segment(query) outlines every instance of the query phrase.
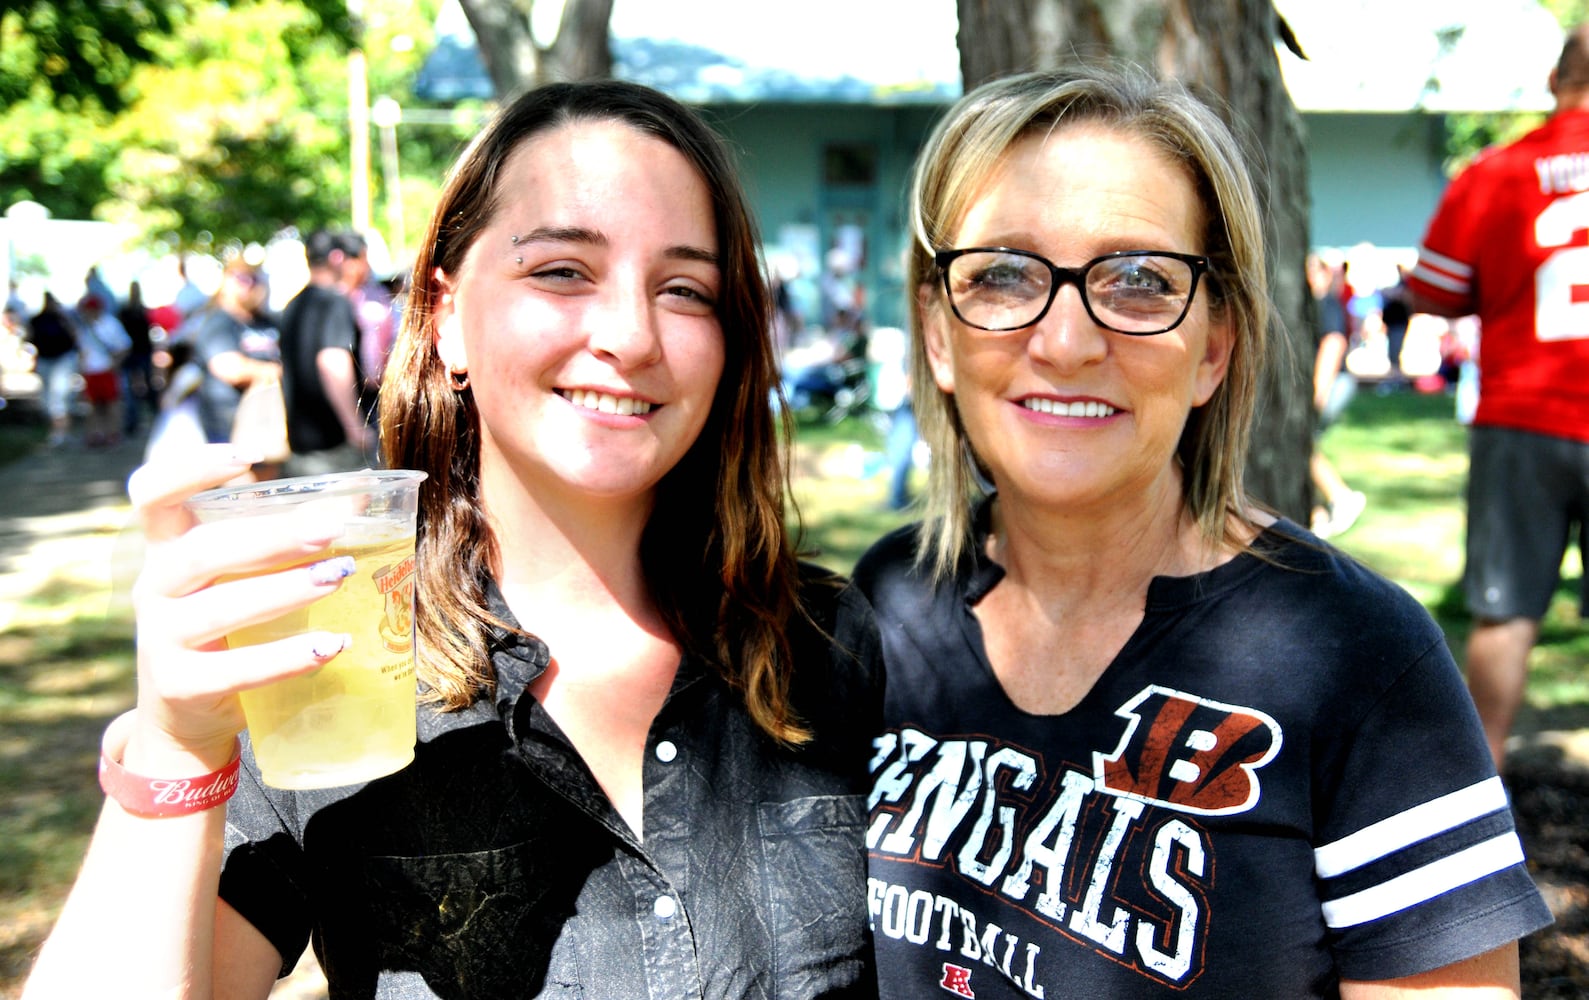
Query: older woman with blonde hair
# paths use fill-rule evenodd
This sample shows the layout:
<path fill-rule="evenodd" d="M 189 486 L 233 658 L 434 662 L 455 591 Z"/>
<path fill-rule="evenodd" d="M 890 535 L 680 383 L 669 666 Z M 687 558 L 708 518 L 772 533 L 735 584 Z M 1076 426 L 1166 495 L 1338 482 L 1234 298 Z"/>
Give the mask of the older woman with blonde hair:
<path fill-rule="evenodd" d="M 923 521 L 880 540 L 855 571 L 879 618 L 888 675 L 886 726 L 873 759 L 870 902 L 884 996 L 1015 997 L 1261 997 L 1516 996 L 1516 939 L 1551 919 L 1527 875 L 1506 800 L 1442 633 L 1411 596 L 1247 497 L 1242 477 L 1270 318 L 1260 207 L 1236 138 L 1202 100 L 1137 70 L 1095 67 L 995 80 L 966 95 L 937 126 L 917 161 L 910 205 L 916 240 L 909 259 L 917 414 L 934 455 Z"/>

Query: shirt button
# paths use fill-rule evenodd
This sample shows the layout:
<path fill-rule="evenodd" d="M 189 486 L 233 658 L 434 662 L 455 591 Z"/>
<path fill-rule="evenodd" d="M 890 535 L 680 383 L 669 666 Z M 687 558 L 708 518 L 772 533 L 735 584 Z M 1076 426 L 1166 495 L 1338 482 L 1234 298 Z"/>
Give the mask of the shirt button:
<path fill-rule="evenodd" d="M 655 900 L 653 909 L 656 917 L 661 920 L 669 920 L 677 913 L 677 903 L 670 895 L 662 895 Z"/>
<path fill-rule="evenodd" d="M 655 749 L 656 756 L 662 763 L 670 763 L 677 757 L 678 751 L 676 746 L 672 741 L 664 740 L 658 743 Z"/>

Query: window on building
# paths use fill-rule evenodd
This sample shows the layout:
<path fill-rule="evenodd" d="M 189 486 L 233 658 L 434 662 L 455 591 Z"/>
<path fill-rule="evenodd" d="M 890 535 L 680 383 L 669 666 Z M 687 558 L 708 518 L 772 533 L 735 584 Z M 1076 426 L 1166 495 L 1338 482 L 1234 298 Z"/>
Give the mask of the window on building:
<path fill-rule="evenodd" d="M 823 178 L 826 185 L 833 187 L 869 187 L 876 184 L 877 154 L 875 147 L 865 144 L 833 144 L 825 147 L 823 157 Z"/>

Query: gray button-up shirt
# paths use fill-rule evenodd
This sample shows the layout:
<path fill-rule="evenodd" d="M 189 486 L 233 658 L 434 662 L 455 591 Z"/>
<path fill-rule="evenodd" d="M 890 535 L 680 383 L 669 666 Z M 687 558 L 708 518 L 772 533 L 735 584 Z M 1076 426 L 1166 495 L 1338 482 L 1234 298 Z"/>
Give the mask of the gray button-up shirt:
<path fill-rule="evenodd" d="M 876 990 L 866 912 L 864 833 L 869 739 L 880 723 L 881 685 L 877 640 L 869 609 L 855 592 L 807 584 L 818 628 L 790 625 L 798 667 L 791 695 L 816 739 L 796 751 L 778 746 L 755 727 L 738 696 L 713 667 L 687 655 L 648 737 L 643 773 L 646 838 L 638 841 L 553 720 L 525 689 L 550 659 L 543 643 L 505 633 L 492 647 L 498 694 L 457 713 L 421 709 L 415 761 L 402 772 L 361 785 L 309 793 L 263 787 L 246 748 L 243 786 L 230 805 L 221 896 L 273 941 L 289 971 L 311 936 L 334 997 L 427 998 L 587 997 L 605 1000 L 875 997 Z M 491 586 L 492 611 L 511 622 L 511 614 Z"/>

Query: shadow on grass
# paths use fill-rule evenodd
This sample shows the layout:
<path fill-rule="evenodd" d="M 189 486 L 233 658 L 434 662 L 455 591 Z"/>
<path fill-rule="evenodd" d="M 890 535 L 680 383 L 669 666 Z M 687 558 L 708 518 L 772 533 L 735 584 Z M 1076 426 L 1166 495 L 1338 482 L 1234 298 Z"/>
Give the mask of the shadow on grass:
<path fill-rule="evenodd" d="M 82 616 L 63 624 L 20 626 L 7 630 L 0 648 L 0 678 L 48 673 L 51 667 L 78 664 L 88 660 L 125 658 L 131 663 L 133 633 L 129 623 L 96 616 Z M 11 653 L 18 648 L 26 648 L 28 660 L 20 663 Z"/>
<path fill-rule="evenodd" d="M 102 712 L 29 722 L 24 740 L 7 739 L 0 761 L 0 826 L 7 834 L 0 842 L 0 896 L 16 896 L 69 883 L 78 865 L 89 832 L 102 801 L 96 774 L 100 737 L 107 723 L 126 706 L 106 704 Z"/>
<path fill-rule="evenodd" d="M 18 984 L 26 974 L 77 873 L 102 801 L 95 774 L 99 736 L 114 711 L 103 715 L 28 723 L 26 741 L 30 748 L 19 752 L 9 749 L 0 756 L 0 879 L 0 921 L 7 933 L 0 935 L 0 985 Z"/>
<path fill-rule="evenodd" d="M 42 445 L 46 437 L 47 429 L 43 422 L 27 423 L 7 422 L 0 422 L 0 467 L 29 454 Z"/>
<path fill-rule="evenodd" d="M 1589 812 L 1589 771 L 1565 761 L 1563 752 L 1555 746 L 1537 746 L 1507 756 L 1506 780 L 1532 875 L 1556 918 L 1550 930 L 1528 936 L 1519 943 L 1525 997 L 1542 1000 L 1563 1000 L 1589 995 L 1589 963 L 1584 960 L 1589 943 L 1589 891 L 1584 884 L 1584 872 L 1589 869 L 1589 855 L 1584 848 L 1583 819 Z"/>
<path fill-rule="evenodd" d="M 1373 498 L 1374 510 L 1384 512 L 1407 512 L 1422 513 L 1428 511 L 1430 507 L 1442 505 L 1450 501 L 1452 486 L 1433 478 L 1399 480 L 1392 486 L 1381 486 L 1375 490 Z"/>
<path fill-rule="evenodd" d="M 909 512 L 899 513 L 882 510 L 825 511 L 816 523 L 814 518 L 808 518 L 802 540 L 802 558 L 847 575 L 864 552 L 883 535 L 911 519 Z"/>
<path fill-rule="evenodd" d="M 100 737 L 108 721 L 131 704 L 134 697 L 133 639 L 130 622 L 87 613 L 58 623 L 13 626 L 0 639 L 0 831 L 0 981 L 1 987 L 20 982 L 74 878 L 103 799 L 95 777 Z"/>
<path fill-rule="evenodd" d="M 1373 428 L 1378 434 L 1411 434 L 1421 437 L 1429 433 L 1453 433 L 1460 437 L 1465 432 L 1455 419 L 1453 398 L 1444 395 L 1413 392 L 1397 392 L 1382 396 L 1361 389 L 1347 408 L 1342 419 L 1342 426 Z"/>

